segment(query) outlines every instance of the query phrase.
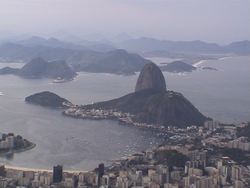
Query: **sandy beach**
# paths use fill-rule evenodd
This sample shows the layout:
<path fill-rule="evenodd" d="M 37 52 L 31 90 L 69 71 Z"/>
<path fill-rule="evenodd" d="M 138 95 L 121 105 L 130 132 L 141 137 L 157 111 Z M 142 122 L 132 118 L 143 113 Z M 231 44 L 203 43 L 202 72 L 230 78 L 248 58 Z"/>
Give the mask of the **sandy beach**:
<path fill-rule="evenodd" d="M 21 167 L 9 166 L 5 166 L 5 169 L 10 169 L 20 171 L 26 171 L 41 172 L 53 172 L 53 169 L 47 170 L 49 169 L 41 169 L 27 168 Z M 68 170 L 63 170 L 63 172 L 74 173 L 87 172 L 89 171 L 84 171 Z"/>
<path fill-rule="evenodd" d="M 197 68 L 200 64 L 204 63 L 206 60 L 202 60 L 198 62 L 191 65 Z M 227 59 L 232 57 L 221 57 L 223 58 L 219 58 L 218 60 L 222 60 Z"/>
<path fill-rule="evenodd" d="M 223 57 L 218 59 L 218 60 L 222 60 L 227 59 L 232 57 L 230 56 L 228 57 Z"/>
<path fill-rule="evenodd" d="M 201 61 L 200 61 L 196 63 L 195 62 L 192 66 L 196 67 L 197 69 L 198 65 L 199 65 L 206 61 L 207 60 L 203 60 Z"/>
<path fill-rule="evenodd" d="M 5 166 L 5 169 L 9 169 L 23 171 L 34 171 L 39 172 L 37 171 L 43 172 L 44 171 L 49 172 L 53 172 L 53 170 L 41 169 L 26 168 L 22 167 L 7 166 Z"/>

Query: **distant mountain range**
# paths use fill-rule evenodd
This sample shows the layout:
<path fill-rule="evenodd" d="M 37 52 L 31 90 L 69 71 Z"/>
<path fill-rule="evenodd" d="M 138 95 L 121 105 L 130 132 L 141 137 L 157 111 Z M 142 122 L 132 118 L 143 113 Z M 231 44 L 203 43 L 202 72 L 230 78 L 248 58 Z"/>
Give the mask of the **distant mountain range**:
<path fill-rule="evenodd" d="M 121 42 L 133 39 L 133 37 L 132 37 L 126 33 L 124 32 L 122 33 L 121 33 L 110 40 L 115 43 L 121 43 Z"/>
<path fill-rule="evenodd" d="M 124 49 L 130 52 L 139 53 L 150 53 L 155 56 L 164 54 L 166 55 L 170 55 L 170 53 L 230 53 L 238 55 L 250 55 L 250 41 L 247 40 L 234 42 L 230 44 L 225 46 L 221 46 L 215 43 L 209 43 L 203 42 L 199 40 L 193 41 L 176 41 L 176 42 L 168 40 L 159 40 L 152 38 L 142 37 L 138 39 L 134 39 L 126 33 L 122 33 L 114 37 L 109 40 L 105 39 L 102 35 L 96 38 L 100 40 L 91 40 L 91 37 L 83 40 L 80 38 L 72 35 L 68 36 L 68 40 L 59 40 L 53 37 L 48 39 L 47 40 L 41 37 L 35 36 L 26 39 L 13 42 L 13 40 L 9 39 L 10 42 L 17 44 L 21 44 L 28 47 L 35 46 L 49 46 L 59 48 L 63 48 L 75 50 L 90 50 L 102 52 L 106 52 L 111 51 L 117 49 Z M 2 42 L 6 43 L 8 40 Z"/>
<path fill-rule="evenodd" d="M 79 72 L 81 71 L 90 72 L 107 73 L 123 75 L 130 75 L 135 74 L 135 71 L 139 71 L 142 67 L 150 61 L 143 58 L 136 54 L 132 54 L 128 53 L 124 50 L 115 50 L 110 52 L 104 53 L 94 51 L 90 50 L 77 50 L 62 48 L 57 48 L 49 46 L 34 46 L 30 47 L 19 44 L 9 43 L 5 43 L 0 46 L 0 58 L 10 61 L 18 60 L 29 61 L 29 60 L 37 57 L 41 57 L 47 61 L 51 61 L 52 60 L 56 61 L 61 60 L 65 60 L 72 67 L 74 71 Z"/>
<path fill-rule="evenodd" d="M 125 41 L 119 44 L 119 48 L 126 49 L 124 50 L 131 51 L 140 53 L 143 52 L 161 51 L 174 52 L 199 53 L 230 53 L 238 55 L 249 55 L 250 53 L 250 41 L 244 40 L 246 41 L 236 42 L 232 43 L 226 46 L 219 46 L 218 44 L 214 43 L 208 43 L 197 40 L 198 41 L 181 41 L 175 42 L 167 40 L 157 40 L 153 38 L 149 38 L 144 37 L 137 39 L 133 39 Z"/>
<path fill-rule="evenodd" d="M 123 75 L 133 75 L 136 71 L 140 71 L 143 66 L 150 62 L 134 52 L 147 56 L 161 56 L 173 58 L 183 58 L 183 62 L 191 64 L 204 59 L 215 59 L 221 57 L 235 55 L 250 55 L 250 42 L 248 41 L 235 42 L 226 46 L 220 46 L 214 43 L 207 43 L 200 41 L 194 41 L 186 42 L 184 41 L 176 42 L 164 40 L 161 41 L 151 38 L 129 39 L 132 38 L 125 33 L 113 40 L 130 39 L 120 43 L 115 44 L 106 40 L 92 42 L 84 40 L 78 41 L 73 43 L 69 42 L 61 41 L 55 38 L 46 39 L 35 36 L 14 43 L 8 42 L 0 45 L 0 59 L 7 61 L 11 61 L 22 60 L 23 62 L 27 62 L 36 57 L 41 57 L 46 61 L 59 61 L 64 60 L 71 66 L 73 70 L 77 72 L 81 71 L 103 73 L 107 73 Z M 166 68 L 161 70 L 167 71 L 167 68 Z"/>
<path fill-rule="evenodd" d="M 3 45 L 7 43 L 20 44 L 27 47 L 43 46 L 47 46 L 56 48 L 69 49 L 80 51 L 87 50 L 91 50 L 101 52 L 106 52 L 111 51 L 116 49 L 111 42 L 107 41 L 106 42 L 104 41 L 96 42 L 98 41 L 88 41 L 79 39 L 79 40 L 72 42 L 68 42 L 54 38 L 45 39 L 41 37 L 36 36 L 32 36 L 27 39 L 21 40 L 11 40 L 11 39 L 0 42 Z"/>

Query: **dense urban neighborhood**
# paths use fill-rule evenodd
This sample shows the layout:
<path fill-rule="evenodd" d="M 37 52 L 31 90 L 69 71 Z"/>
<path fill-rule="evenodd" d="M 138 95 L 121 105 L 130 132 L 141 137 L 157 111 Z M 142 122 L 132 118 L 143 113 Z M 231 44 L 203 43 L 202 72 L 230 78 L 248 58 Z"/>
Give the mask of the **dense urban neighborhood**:
<path fill-rule="evenodd" d="M 217 121 L 206 121 L 203 127 L 191 126 L 186 129 L 179 129 L 175 127 L 170 127 L 165 131 L 170 131 L 172 136 L 163 143 L 157 147 L 150 148 L 144 151 L 127 156 L 121 158 L 113 161 L 112 165 L 106 166 L 102 163 L 92 171 L 71 171 L 63 170 L 63 164 L 57 165 L 50 170 L 15 169 L 14 167 L 9 167 L 1 166 L 0 169 L 1 182 L 0 187 L 73 187 L 83 188 L 94 187 L 109 187 L 128 188 L 128 187 L 169 188 L 246 188 L 250 186 L 250 140 L 249 136 L 250 126 L 249 122 L 236 125 L 228 125 L 222 124 Z"/>

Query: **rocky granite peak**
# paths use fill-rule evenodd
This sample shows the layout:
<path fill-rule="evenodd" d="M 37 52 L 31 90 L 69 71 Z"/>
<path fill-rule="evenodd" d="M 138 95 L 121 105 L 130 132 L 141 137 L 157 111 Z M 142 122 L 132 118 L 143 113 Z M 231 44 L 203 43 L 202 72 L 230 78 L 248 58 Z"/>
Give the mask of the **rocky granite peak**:
<path fill-rule="evenodd" d="M 37 57 L 33 59 L 26 64 L 20 69 L 19 76 L 32 77 L 38 77 L 42 76 L 42 74 L 43 70 L 47 68 L 47 63 L 44 59 L 40 57 Z"/>
<path fill-rule="evenodd" d="M 147 63 L 149 64 L 146 64 L 140 73 L 139 77 L 136 84 L 135 91 L 136 92 L 143 90 L 149 89 L 153 89 L 158 91 L 162 91 L 162 92 L 166 91 L 166 86 L 165 79 L 162 73 L 162 72 L 156 64 L 152 63 Z"/>
<path fill-rule="evenodd" d="M 142 70 L 137 81 L 135 92 L 126 95 L 119 98 L 103 102 L 99 102 L 88 105 L 84 105 L 78 106 L 63 112 L 63 114 L 75 117 L 89 118 L 93 118 L 93 116 L 88 116 L 85 112 L 93 109 L 98 111 L 97 116 L 94 116 L 94 119 L 99 117 L 111 118 L 99 113 L 100 110 L 107 110 L 112 113 L 117 112 L 126 114 L 131 114 L 126 118 L 120 121 L 135 125 L 138 123 L 150 125 L 159 125 L 168 128 L 168 126 L 175 126 L 179 128 L 185 128 L 192 125 L 203 126 L 204 123 L 208 118 L 203 115 L 197 108 L 180 93 L 175 92 L 166 90 L 166 86 L 165 79 L 161 71 L 157 65 L 153 63 L 148 63 Z"/>

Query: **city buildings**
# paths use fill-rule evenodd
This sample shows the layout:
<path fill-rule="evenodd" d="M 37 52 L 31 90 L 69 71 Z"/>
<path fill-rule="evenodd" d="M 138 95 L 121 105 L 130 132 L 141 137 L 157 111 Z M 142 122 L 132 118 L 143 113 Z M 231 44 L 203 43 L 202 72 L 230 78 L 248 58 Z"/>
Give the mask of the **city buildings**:
<path fill-rule="evenodd" d="M 10 169 L 0 165 L 0 188 L 13 187 L 17 186 L 38 188 L 39 187 L 49 187 L 54 188 L 58 187 L 73 188 L 105 188 L 109 187 L 122 188 L 202 188 L 250 188 L 250 166 L 242 165 L 238 162 L 234 161 L 228 156 L 223 156 L 220 151 L 224 149 L 230 149 L 227 144 L 223 144 L 224 140 L 229 141 L 236 142 L 235 146 L 239 147 L 240 143 L 247 143 L 250 138 L 242 137 L 236 138 L 235 128 L 218 128 L 211 130 L 192 127 L 194 128 L 187 130 L 181 130 L 180 134 L 175 128 L 177 137 L 168 140 L 168 144 L 157 147 L 150 148 L 145 151 L 115 160 L 111 166 L 105 167 L 103 163 L 100 163 L 97 170 L 84 172 L 72 173 L 63 171 L 63 165 L 55 165 L 52 172 L 42 171 L 29 171 Z M 181 166 L 168 165 L 169 158 L 166 157 L 159 161 L 157 155 L 162 152 L 168 153 L 181 154 L 176 156 L 188 157 Z M 243 150 L 242 151 L 249 155 L 249 151 Z M 189 136 L 190 130 L 194 136 Z M 217 148 L 217 153 L 212 150 Z M 205 131 L 210 131 L 208 135 Z M 177 161 L 182 158 L 177 157 Z M 200 131 L 202 134 L 198 134 Z"/>
<path fill-rule="evenodd" d="M 63 170 L 63 166 L 61 165 L 57 165 L 53 167 L 53 183 L 60 183 L 62 180 Z"/>

